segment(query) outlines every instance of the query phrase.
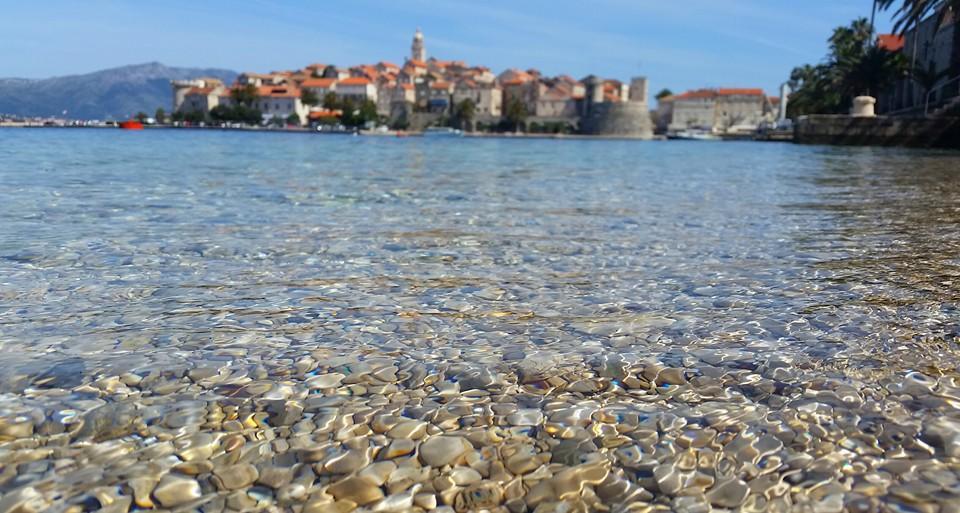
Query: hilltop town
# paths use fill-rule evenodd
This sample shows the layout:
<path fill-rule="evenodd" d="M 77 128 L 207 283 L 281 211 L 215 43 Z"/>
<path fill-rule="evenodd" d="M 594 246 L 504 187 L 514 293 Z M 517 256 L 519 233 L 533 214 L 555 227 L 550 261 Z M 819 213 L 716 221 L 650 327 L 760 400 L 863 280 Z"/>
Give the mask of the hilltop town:
<path fill-rule="evenodd" d="M 489 67 L 428 57 L 423 31 L 416 29 L 409 56 L 401 66 L 387 61 L 344 68 L 332 64 L 314 63 L 297 70 L 263 73 L 243 72 L 232 85 L 210 77 L 173 81 L 173 120 L 189 123 L 270 123 L 301 126 L 345 125 L 371 128 L 379 125 L 402 130 L 420 130 L 430 126 L 451 126 L 470 131 L 520 131 L 532 133 L 575 133 L 650 138 L 656 129 L 661 132 L 694 127 L 726 132 L 738 130 L 755 131 L 762 123 L 774 121 L 778 99 L 766 97 L 761 89 L 726 89 L 693 91 L 678 95 L 659 95 L 659 107 L 653 112 L 648 106 L 648 83 L 645 77 L 635 77 L 628 82 L 591 75 L 578 80 L 568 75 L 547 76 L 534 69 L 508 69 L 496 75 Z"/>

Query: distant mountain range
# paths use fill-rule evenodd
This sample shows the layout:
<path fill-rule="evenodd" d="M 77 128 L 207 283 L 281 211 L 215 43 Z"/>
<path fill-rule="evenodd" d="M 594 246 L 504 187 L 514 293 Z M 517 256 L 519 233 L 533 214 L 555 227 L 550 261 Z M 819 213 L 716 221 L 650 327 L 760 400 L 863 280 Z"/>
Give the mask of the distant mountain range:
<path fill-rule="evenodd" d="M 170 112 L 172 101 L 171 80 L 193 78 L 202 76 L 219 78 L 228 83 L 234 81 L 238 73 L 231 70 L 169 67 L 156 62 L 114 68 L 81 75 L 66 76 L 43 79 L 0 78 L 0 114 L 10 114 L 24 116 L 53 116 L 77 119 L 125 119 L 142 110 L 152 116 L 159 106 Z"/>

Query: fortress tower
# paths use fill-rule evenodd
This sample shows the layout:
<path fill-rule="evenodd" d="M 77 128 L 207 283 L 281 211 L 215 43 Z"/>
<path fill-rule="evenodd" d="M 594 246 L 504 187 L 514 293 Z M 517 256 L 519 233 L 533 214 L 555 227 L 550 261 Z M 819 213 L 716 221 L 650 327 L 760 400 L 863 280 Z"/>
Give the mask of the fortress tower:
<path fill-rule="evenodd" d="M 411 60 L 426 62 L 426 50 L 424 44 L 424 37 L 420 28 L 418 27 L 414 36 L 411 48 Z"/>

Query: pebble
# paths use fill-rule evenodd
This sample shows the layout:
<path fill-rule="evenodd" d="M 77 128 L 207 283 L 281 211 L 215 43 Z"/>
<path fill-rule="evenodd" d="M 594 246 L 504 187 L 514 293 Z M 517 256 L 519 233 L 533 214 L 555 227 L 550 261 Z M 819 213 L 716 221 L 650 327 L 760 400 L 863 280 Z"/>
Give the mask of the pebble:
<path fill-rule="evenodd" d="M 714 506 L 725 508 L 734 508 L 741 505 L 744 501 L 749 493 L 749 488 L 745 482 L 739 479 L 730 479 L 720 482 L 718 482 L 714 488 L 707 492 L 706 497 Z"/>
<path fill-rule="evenodd" d="M 171 508 L 186 504 L 198 499 L 202 496 L 201 488 L 199 484 L 195 479 L 168 474 L 161 479 L 153 491 L 154 498 L 165 508 Z"/>
<path fill-rule="evenodd" d="M 214 477 L 213 480 L 217 487 L 222 490 L 235 490 L 247 487 L 254 483 L 259 476 L 258 470 L 252 465 L 248 463 L 244 463 L 229 466 L 214 468 L 213 473 Z"/>
<path fill-rule="evenodd" d="M 419 450 L 420 459 L 426 465 L 434 467 L 441 467 L 449 464 L 455 461 L 463 455 L 468 449 L 472 448 L 471 444 L 463 437 L 455 436 L 437 436 L 432 437 L 421 443 Z"/>
<path fill-rule="evenodd" d="M 330 485 L 328 492 L 339 501 L 349 501 L 358 505 L 363 506 L 380 500 L 384 498 L 384 493 L 380 487 L 361 477 L 351 476 Z"/>

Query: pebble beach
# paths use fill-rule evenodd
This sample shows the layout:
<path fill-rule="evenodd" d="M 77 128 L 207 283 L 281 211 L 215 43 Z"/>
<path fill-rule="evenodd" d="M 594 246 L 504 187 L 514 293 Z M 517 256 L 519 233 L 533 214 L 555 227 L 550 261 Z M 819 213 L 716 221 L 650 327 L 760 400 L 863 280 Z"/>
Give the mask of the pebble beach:
<path fill-rule="evenodd" d="M 169 511 L 532 513 L 603 512 L 960 512 L 960 156 L 917 150 L 809 147 L 774 143 L 697 143 L 563 140 L 428 140 L 188 131 L 6 130 L 0 160 L 0 513 Z"/>

